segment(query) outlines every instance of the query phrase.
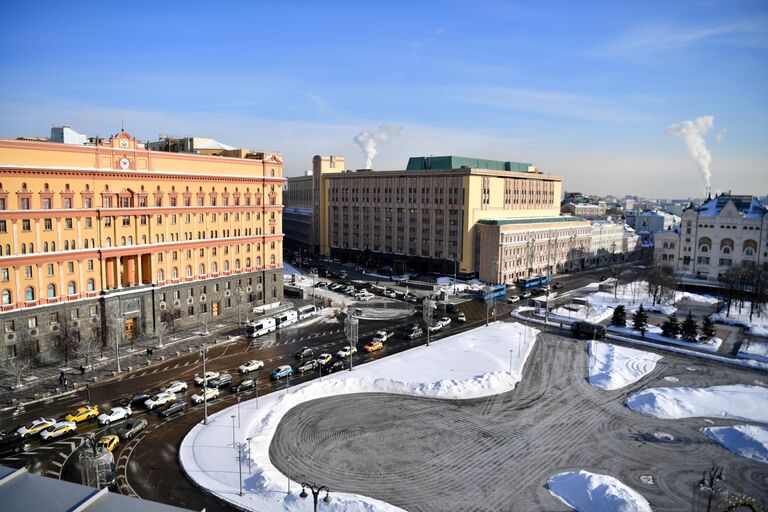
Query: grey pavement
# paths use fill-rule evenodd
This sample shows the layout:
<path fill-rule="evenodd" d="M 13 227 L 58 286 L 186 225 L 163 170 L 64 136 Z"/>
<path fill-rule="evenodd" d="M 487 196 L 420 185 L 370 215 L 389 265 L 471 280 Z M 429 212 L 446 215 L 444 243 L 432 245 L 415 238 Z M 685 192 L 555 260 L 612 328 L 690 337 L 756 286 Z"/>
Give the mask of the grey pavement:
<path fill-rule="evenodd" d="M 768 499 L 768 466 L 735 455 L 708 439 L 699 430 L 702 426 L 744 423 L 717 419 L 662 420 L 637 414 L 623 405 L 629 393 L 650 386 L 703 386 L 734 383 L 755 384 L 764 374 L 666 354 L 652 374 L 622 390 L 604 391 L 587 384 L 588 358 L 584 342 L 542 333 L 526 367 L 523 380 L 514 391 L 482 399 L 455 401 L 377 394 L 347 395 L 316 400 L 291 410 L 282 421 L 270 447 L 270 459 L 285 474 L 287 455 L 292 455 L 290 471 L 294 480 L 306 479 L 328 485 L 333 491 L 358 493 L 389 502 L 410 511 L 464 511 L 571 510 L 547 492 L 546 479 L 559 472 L 582 469 L 612 475 L 641 493 L 656 511 L 690 510 L 694 483 L 713 464 L 724 466 L 725 483 L 766 503 Z M 672 441 L 659 442 L 654 433 L 671 434 Z"/>

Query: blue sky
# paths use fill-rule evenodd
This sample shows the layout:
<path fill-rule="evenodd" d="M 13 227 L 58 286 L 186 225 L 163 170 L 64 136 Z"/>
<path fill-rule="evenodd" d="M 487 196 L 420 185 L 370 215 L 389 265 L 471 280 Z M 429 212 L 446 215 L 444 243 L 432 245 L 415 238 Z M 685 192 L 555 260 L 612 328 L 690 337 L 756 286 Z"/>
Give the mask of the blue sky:
<path fill-rule="evenodd" d="M 124 119 L 127 130 L 141 139 L 155 139 L 159 133 L 210 136 L 230 144 L 284 152 L 287 176 L 308 168 L 313 154 L 344 154 L 349 168 L 363 167 L 364 156 L 352 137 L 383 124 L 401 125 L 401 135 L 378 146 L 375 169 L 402 169 L 409 155 L 450 154 L 532 162 L 546 172 L 565 176 L 565 189 L 585 192 L 680 197 L 701 195 L 703 182 L 682 141 L 665 134 L 666 126 L 710 114 L 716 119 L 706 141 L 712 154 L 713 189 L 747 193 L 768 193 L 765 163 L 768 153 L 768 1 L 593 2 L 411 2 L 188 2 L 180 3 L 2 2 L 0 15 L 0 138 L 47 134 L 51 125 L 65 124 L 90 135 L 115 133 Z"/>

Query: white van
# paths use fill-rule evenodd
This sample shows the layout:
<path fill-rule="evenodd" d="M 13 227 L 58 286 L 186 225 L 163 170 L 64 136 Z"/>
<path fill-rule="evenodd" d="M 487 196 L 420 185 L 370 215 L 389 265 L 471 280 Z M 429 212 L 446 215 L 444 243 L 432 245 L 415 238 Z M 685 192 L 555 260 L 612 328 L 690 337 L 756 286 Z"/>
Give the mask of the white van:
<path fill-rule="evenodd" d="M 261 319 L 250 323 L 247 325 L 246 330 L 247 335 L 254 338 L 272 332 L 276 330 L 276 323 L 275 318 L 269 317 L 267 318 Z"/>
<path fill-rule="evenodd" d="M 275 316 L 275 320 L 277 324 L 277 328 L 281 328 L 286 327 L 295 323 L 298 321 L 298 313 L 294 310 L 290 310 Z"/>
<path fill-rule="evenodd" d="M 299 320 L 303 320 L 312 316 L 316 314 L 317 308 L 313 305 L 309 305 L 301 307 L 297 310 Z"/>

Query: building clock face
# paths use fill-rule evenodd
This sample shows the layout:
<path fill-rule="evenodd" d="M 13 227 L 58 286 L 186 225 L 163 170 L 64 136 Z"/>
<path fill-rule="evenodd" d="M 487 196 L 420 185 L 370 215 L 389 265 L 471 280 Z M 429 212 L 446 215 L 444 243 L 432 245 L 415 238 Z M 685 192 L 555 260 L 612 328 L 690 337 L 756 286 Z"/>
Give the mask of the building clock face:
<path fill-rule="evenodd" d="M 121 140 L 119 144 L 121 148 L 127 148 L 128 146 L 129 145 L 127 140 Z"/>
<path fill-rule="evenodd" d="M 121 168 L 124 169 L 128 169 L 130 165 L 130 161 L 129 159 L 124 157 L 125 158 L 121 158 L 119 162 Z"/>

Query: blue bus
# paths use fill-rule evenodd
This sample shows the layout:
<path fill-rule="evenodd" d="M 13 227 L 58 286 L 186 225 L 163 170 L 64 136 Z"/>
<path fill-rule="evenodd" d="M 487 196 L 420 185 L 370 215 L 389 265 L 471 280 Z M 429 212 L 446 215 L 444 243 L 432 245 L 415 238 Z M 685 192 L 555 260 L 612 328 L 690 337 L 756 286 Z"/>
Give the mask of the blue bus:
<path fill-rule="evenodd" d="M 550 280 L 547 275 L 532 276 L 534 277 L 520 279 L 517 284 L 517 287 L 523 290 L 531 288 L 542 287 L 546 286 Z"/>
<path fill-rule="evenodd" d="M 506 295 L 507 289 L 506 284 L 501 284 L 499 285 L 492 285 L 485 287 L 482 291 L 482 299 L 487 300 L 494 297 L 502 296 Z"/>

